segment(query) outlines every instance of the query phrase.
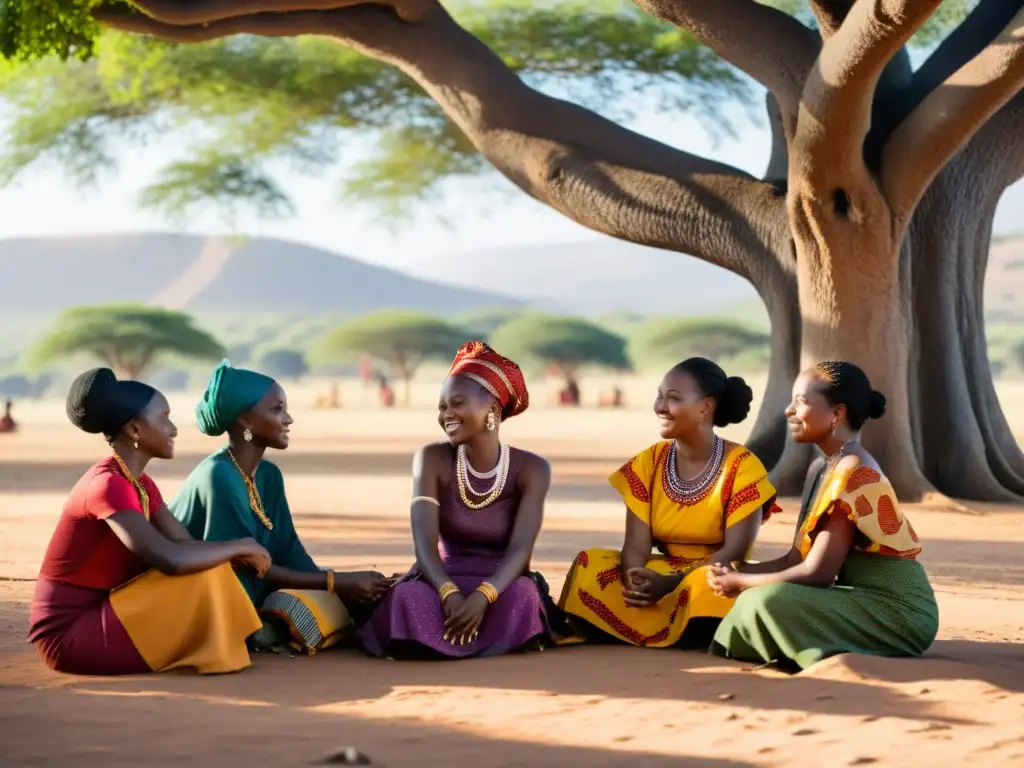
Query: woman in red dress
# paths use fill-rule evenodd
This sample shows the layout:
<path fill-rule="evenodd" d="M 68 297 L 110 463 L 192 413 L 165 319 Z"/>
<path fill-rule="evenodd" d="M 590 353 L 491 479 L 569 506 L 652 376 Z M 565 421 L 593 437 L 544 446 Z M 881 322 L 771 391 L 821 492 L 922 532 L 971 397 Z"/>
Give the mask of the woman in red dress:
<path fill-rule="evenodd" d="M 91 466 L 71 491 L 45 554 L 31 607 L 29 637 L 51 669 L 78 674 L 113 675 L 190 668 L 202 673 L 235 672 L 250 665 L 245 640 L 262 625 L 231 565 L 252 567 L 262 575 L 270 566 L 269 554 L 252 539 L 213 543 L 195 541 L 168 510 L 156 485 L 144 471 L 151 458 L 172 458 L 177 430 L 169 417 L 169 405 L 162 393 L 138 381 L 119 381 L 111 370 L 104 368 L 87 371 L 75 380 L 67 398 L 67 412 L 72 424 L 89 433 L 104 435 L 114 454 Z"/>

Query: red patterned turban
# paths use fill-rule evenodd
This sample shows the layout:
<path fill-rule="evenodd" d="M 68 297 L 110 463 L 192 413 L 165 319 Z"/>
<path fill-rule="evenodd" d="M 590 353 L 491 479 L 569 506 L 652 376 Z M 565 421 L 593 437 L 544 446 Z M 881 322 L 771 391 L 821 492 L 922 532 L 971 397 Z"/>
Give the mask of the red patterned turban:
<path fill-rule="evenodd" d="M 517 364 L 499 354 L 488 345 L 480 341 L 472 341 L 466 343 L 458 350 L 448 374 L 465 376 L 477 382 L 496 398 L 502 407 L 502 419 L 506 420 L 525 411 L 529 404 L 529 395 L 523 374 Z"/>

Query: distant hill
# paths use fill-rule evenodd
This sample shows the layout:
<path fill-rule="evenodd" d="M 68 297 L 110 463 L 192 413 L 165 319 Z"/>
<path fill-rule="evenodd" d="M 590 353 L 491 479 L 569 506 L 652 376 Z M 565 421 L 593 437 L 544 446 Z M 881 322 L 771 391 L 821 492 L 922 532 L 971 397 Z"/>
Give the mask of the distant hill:
<path fill-rule="evenodd" d="M 460 285 L 473 288 L 494 287 L 497 273 L 501 290 L 518 299 L 579 314 L 596 315 L 625 312 L 696 315 L 738 312 L 745 321 L 766 322 L 766 313 L 752 286 L 741 278 L 725 270 L 686 255 L 636 245 L 608 238 L 584 242 L 501 248 L 436 255 L 409 265 L 409 272 L 423 276 L 442 273 L 451 276 Z M 991 319 L 1024 321 L 1024 235 L 1001 238 L 992 245 L 986 283 L 986 312 Z"/>
<path fill-rule="evenodd" d="M 244 239 L 168 234 L 126 234 L 120 235 L 0 240 L 0 314 L 49 315 L 74 305 L 127 301 L 147 302 L 201 314 L 259 313 L 308 316 L 324 313 L 360 314 L 384 307 L 400 307 L 444 314 L 483 308 L 520 305 L 519 300 L 491 291 L 442 284 L 300 244 L 265 238 Z"/>
<path fill-rule="evenodd" d="M 555 310 L 587 315 L 598 315 L 626 311 L 645 314 L 706 314 L 737 303 L 757 299 L 757 294 L 747 281 L 728 271 L 686 255 L 632 244 L 608 238 L 583 242 L 502 248 L 437 255 L 409 264 L 408 271 L 421 276 L 444 274 L 463 286 L 475 288 L 498 287 L 508 295 Z"/>

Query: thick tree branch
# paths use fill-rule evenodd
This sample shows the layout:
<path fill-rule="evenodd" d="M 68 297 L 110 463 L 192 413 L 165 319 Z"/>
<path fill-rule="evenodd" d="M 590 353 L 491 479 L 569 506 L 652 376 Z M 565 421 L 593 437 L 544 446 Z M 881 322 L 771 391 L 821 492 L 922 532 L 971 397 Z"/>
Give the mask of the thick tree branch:
<path fill-rule="evenodd" d="M 403 24 L 385 10 L 366 6 L 330 12 L 330 21 L 321 29 L 365 54 L 394 65 L 418 82 L 497 170 L 530 195 L 585 226 L 628 241 L 689 253 L 757 281 L 762 271 L 781 268 L 773 256 L 776 240 L 788 234 L 783 201 L 772 187 L 729 166 L 682 152 L 637 134 L 576 105 L 540 93 L 523 83 L 491 50 L 464 29 L 438 4 L 417 24 Z"/>
<path fill-rule="evenodd" d="M 907 118 L 927 96 L 944 83 L 949 77 L 979 54 L 1005 29 L 1017 12 L 1024 8 L 1024 0 L 980 0 L 964 21 L 951 32 L 913 74 L 899 101 L 893 103 L 885 118 L 885 123 L 877 125 L 879 134 L 887 138 L 895 128 Z"/>
<path fill-rule="evenodd" d="M 935 176 L 986 121 L 1019 93 L 1024 85 L 1024 10 L 1018 10 L 1004 30 L 976 57 L 962 66 L 926 97 L 893 132 L 885 146 L 882 161 L 882 187 L 892 207 L 905 217 L 909 215 Z"/>
<path fill-rule="evenodd" d="M 269 37 L 289 37 L 308 34 L 323 34 L 324 12 L 261 13 L 227 18 L 209 23 L 181 26 L 159 21 L 144 14 L 107 7 L 100 7 L 93 12 L 93 16 L 103 27 L 150 36 L 170 42 L 181 43 L 201 43 L 241 34 L 248 34 Z"/>
<path fill-rule="evenodd" d="M 818 35 L 784 12 L 752 0 L 633 0 L 641 9 L 690 33 L 724 59 L 767 87 L 776 97 L 784 114 L 795 117 L 802 87 L 819 49 Z"/>
<path fill-rule="evenodd" d="M 809 0 L 809 6 L 817 21 L 822 39 L 828 41 L 837 31 L 853 6 L 854 0 Z"/>
<path fill-rule="evenodd" d="M 941 0 L 858 0 L 834 35 L 825 43 L 803 91 L 793 154 L 799 158 L 801 174 L 830 187 L 834 181 L 847 182 L 852 172 L 860 171 L 865 182 L 869 179 L 863 164 L 864 141 L 870 128 L 872 107 L 878 81 L 887 65 L 940 4 Z"/>
<path fill-rule="evenodd" d="M 179 26 L 203 24 L 262 13 L 287 13 L 299 11 L 314 11 L 339 9 L 362 4 L 376 4 L 394 8 L 399 17 L 407 21 L 415 21 L 422 17 L 429 5 L 425 0 L 133 0 L 133 4 L 156 21 Z"/>

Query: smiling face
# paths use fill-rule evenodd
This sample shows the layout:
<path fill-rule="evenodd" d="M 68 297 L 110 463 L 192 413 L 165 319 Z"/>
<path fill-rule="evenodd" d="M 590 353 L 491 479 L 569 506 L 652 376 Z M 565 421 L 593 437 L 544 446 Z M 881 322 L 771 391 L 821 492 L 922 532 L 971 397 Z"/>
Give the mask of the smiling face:
<path fill-rule="evenodd" d="M 452 445 L 457 446 L 486 431 L 488 413 L 494 413 L 495 423 L 498 423 L 500 414 L 495 398 L 477 382 L 465 376 L 453 375 L 445 380 L 440 395 L 438 409 L 438 421 Z"/>
<path fill-rule="evenodd" d="M 826 383 L 815 371 L 806 371 L 799 376 L 793 386 L 791 402 L 785 412 L 791 434 L 797 443 L 819 443 L 833 435 L 833 425 L 837 426 L 845 421 L 845 406 L 833 406 L 823 394 Z"/>
<path fill-rule="evenodd" d="M 286 394 L 278 383 L 274 382 L 262 399 L 242 419 L 243 425 L 251 429 L 254 443 L 264 447 L 282 450 L 287 448 L 290 441 L 289 432 L 293 420 L 288 412 Z"/>
<path fill-rule="evenodd" d="M 155 458 L 170 459 L 174 457 L 174 441 L 177 434 L 177 428 L 170 418 L 170 407 L 167 400 L 163 394 L 156 392 L 145 409 L 125 425 L 123 432 L 134 442 L 138 442 L 140 450 Z"/>
<path fill-rule="evenodd" d="M 706 423 L 710 425 L 715 406 L 714 399 L 706 396 L 700 389 L 695 378 L 684 370 L 674 369 L 667 374 L 659 385 L 654 405 L 654 411 L 658 418 L 661 437 L 665 439 L 676 439 L 693 433 Z"/>

